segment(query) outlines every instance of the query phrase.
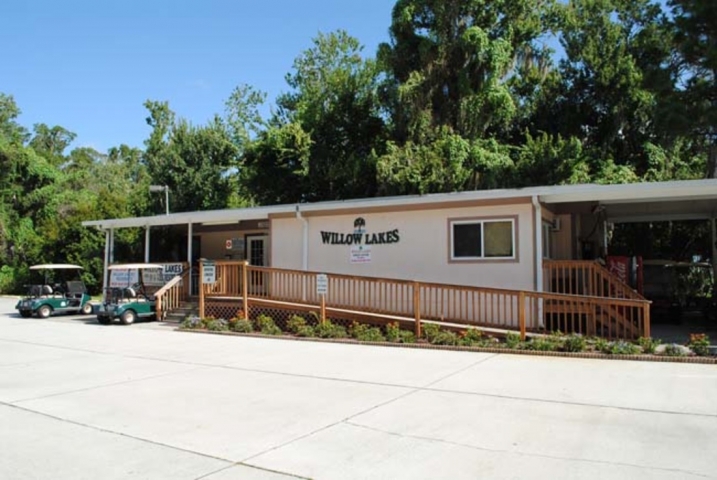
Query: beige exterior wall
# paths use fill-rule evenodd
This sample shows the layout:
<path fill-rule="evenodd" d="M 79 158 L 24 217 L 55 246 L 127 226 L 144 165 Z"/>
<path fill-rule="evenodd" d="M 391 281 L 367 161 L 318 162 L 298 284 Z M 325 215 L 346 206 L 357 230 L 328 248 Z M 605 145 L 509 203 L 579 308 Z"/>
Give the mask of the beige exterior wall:
<path fill-rule="evenodd" d="M 534 243 L 532 205 L 525 203 L 511 205 L 490 206 L 343 215 L 306 217 L 309 223 L 309 239 L 308 270 L 353 275 L 395 278 L 409 280 L 500 288 L 534 290 Z M 493 261 L 449 262 L 449 219 L 479 219 L 484 217 L 499 218 L 516 218 L 516 260 Z M 272 219 L 271 234 L 272 266 L 279 268 L 302 269 L 302 221 L 296 218 Z M 363 264 L 351 264 L 350 259 L 351 246 L 323 244 L 321 231 L 351 234 L 354 228 L 354 221 L 358 216 L 366 220 L 365 232 L 369 234 L 397 230 L 401 239 L 396 243 L 371 245 L 371 262 Z"/>

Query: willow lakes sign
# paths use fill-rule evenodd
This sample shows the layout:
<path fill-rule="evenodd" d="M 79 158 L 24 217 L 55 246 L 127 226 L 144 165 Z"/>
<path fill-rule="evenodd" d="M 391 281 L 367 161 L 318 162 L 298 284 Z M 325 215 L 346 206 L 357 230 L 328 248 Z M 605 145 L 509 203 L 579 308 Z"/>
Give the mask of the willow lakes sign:
<path fill-rule="evenodd" d="M 323 244 L 338 245 L 366 245 L 389 244 L 398 243 L 400 239 L 399 230 L 395 229 L 388 231 L 373 233 L 369 233 L 365 232 L 365 227 L 366 223 L 364 219 L 360 217 L 354 221 L 354 231 L 349 233 L 332 232 L 322 231 L 320 233 Z"/>

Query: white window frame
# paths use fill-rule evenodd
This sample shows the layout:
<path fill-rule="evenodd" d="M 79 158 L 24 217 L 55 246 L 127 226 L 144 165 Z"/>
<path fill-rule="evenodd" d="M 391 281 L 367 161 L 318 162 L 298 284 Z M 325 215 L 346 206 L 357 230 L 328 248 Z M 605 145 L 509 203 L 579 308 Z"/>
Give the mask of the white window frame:
<path fill-rule="evenodd" d="M 508 218 L 475 219 L 457 220 L 452 220 L 449 222 L 450 238 L 450 262 L 474 261 L 516 260 L 517 248 L 517 244 L 515 232 L 515 218 L 506 217 Z M 509 221 L 511 225 L 512 256 L 485 256 L 485 238 L 484 225 L 487 223 L 504 223 Z M 455 257 L 454 229 L 454 225 L 464 225 L 469 224 L 476 225 L 481 224 L 481 256 L 461 257 Z"/>
<path fill-rule="evenodd" d="M 542 259 L 552 259 L 552 229 L 553 227 L 551 223 L 547 221 L 543 221 L 542 226 Z"/>

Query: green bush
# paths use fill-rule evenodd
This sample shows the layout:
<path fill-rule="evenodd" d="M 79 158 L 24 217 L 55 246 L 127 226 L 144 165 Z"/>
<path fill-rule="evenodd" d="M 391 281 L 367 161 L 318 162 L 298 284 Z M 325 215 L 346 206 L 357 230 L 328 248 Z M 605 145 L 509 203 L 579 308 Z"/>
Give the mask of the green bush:
<path fill-rule="evenodd" d="M 259 315 L 256 320 L 256 322 L 258 329 L 262 334 L 269 335 L 278 335 L 282 334 L 281 329 L 277 326 L 272 318 L 266 315 Z"/>
<path fill-rule="evenodd" d="M 424 323 L 422 327 L 422 334 L 425 339 L 431 343 L 433 343 L 434 338 L 441 332 L 441 328 L 438 324 L 430 323 Z"/>
<path fill-rule="evenodd" d="M 673 356 L 675 357 L 684 356 L 681 346 L 673 343 L 674 344 L 666 344 L 664 354 L 667 356 Z"/>
<path fill-rule="evenodd" d="M 607 342 L 601 351 L 604 353 L 614 355 L 633 355 L 641 353 L 641 348 L 638 346 L 628 342 L 622 340 L 618 340 L 620 341 Z"/>
<path fill-rule="evenodd" d="M 237 318 L 229 320 L 229 326 L 230 330 L 235 332 L 242 333 L 250 333 L 254 330 L 252 324 L 249 320 Z"/>
<path fill-rule="evenodd" d="M 316 335 L 313 327 L 309 325 L 305 325 L 298 327 L 295 333 L 298 337 L 313 337 Z"/>
<path fill-rule="evenodd" d="M 229 331 L 229 326 L 228 322 L 224 319 L 211 319 L 205 322 L 207 330 L 212 331 Z"/>
<path fill-rule="evenodd" d="M 521 337 L 520 339 L 520 334 L 513 332 L 508 332 L 505 337 L 505 346 L 510 349 L 517 349 L 521 348 L 522 344 Z"/>
<path fill-rule="evenodd" d="M 457 334 L 451 331 L 441 330 L 436 335 L 432 337 L 431 343 L 435 345 L 446 345 L 453 346 L 458 345 L 459 338 Z"/>
<path fill-rule="evenodd" d="M 303 327 L 307 326 L 306 320 L 302 317 L 297 315 L 293 315 L 287 322 L 287 328 L 289 332 L 297 334 L 299 330 Z"/>
<path fill-rule="evenodd" d="M 560 351 L 563 347 L 563 340 L 561 335 L 557 334 L 551 334 L 553 335 L 542 337 L 534 337 L 523 345 L 527 350 L 542 351 Z"/>
<path fill-rule="evenodd" d="M 193 316 L 188 316 L 184 319 L 180 325 L 180 328 L 185 329 L 204 329 L 205 325 L 204 321 L 200 317 L 192 315 Z"/>
<path fill-rule="evenodd" d="M 594 345 L 594 350 L 598 352 L 607 353 L 608 353 L 609 347 L 609 343 L 606 339 L 602 338 L 596 338 L 593 343 Z"/>
<path fill-rule="evenodd" d="M 578 334 L 573 334 L 565 336 L 562 340 L 562 349 L 567 352 L 581 352 L 585 350 L 587 346 L 586 339 L 582 335 Z"/>
<path fill-rule="evenodd" d="M 709 355 L 709 351 L 710 343 L 709 337 L 705 334 L 690 334 L 690 341 L 687 346 L 698 356 L 705 356 Z"/>
<path fill-rule="evenodd" d="M 397 343 L 401 341 L 401 330 L 398 322 L 390 322 L 385 326 L 386 334 L 386 340 L 390 342 Z"/>
<path fill-rule="evenodd" d="M 414 343 L 416 342 L 416 338 L 414 333 L 410 331 L 406 330 L 401 330 L 399 333 L 400 339 L 400 343 Z"/>
<path fill-rule="evenodd" d="M 317 325 L 314 329 L 315 335 L 321 338 L 346 338 L 348 335 L 345 328 L 339 325 L 334 325 L 331 321 L 327 320 L 326 321 Z"/>
<path fill-rule="evenodd" d="M 483 346 L 485 343 L 485 339 L 482 332 L 479 330 L 474 328 L 470 328 L 460 334 L 458 341 L 459 345 L 468 346 Z"/>
<path fill-rule="evenodd" d="M 640 347 L 641 347 L 643 352 L 650 354 L 654 354 L 656 347 L 661 344 L 661 339 L 654 339 L 650 337 L 640 337 L 637 342 Z"/>

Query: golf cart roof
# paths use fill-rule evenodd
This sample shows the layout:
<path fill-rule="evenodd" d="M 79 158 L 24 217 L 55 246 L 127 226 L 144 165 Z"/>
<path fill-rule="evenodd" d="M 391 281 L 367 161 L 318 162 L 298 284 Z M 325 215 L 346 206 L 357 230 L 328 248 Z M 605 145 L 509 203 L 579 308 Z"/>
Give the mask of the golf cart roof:
<path fill-rule="evenodd" d="M 49 270 L 70 269 L 83 269 L 83 267 L 78 265 L 70 264 L 40 264 L 38 265 L 30 266 L 30 270 Z"/>
<path fill-rule="evenodd" d="M 127 264 L 114 264 L 109 266 L 108 270 L 124 269 L 128 270 L 133 269 L 141 270 L 142 269 L 162 269 L 165 267 L 162 265 L 147 263 L 129 263 Z"/>

